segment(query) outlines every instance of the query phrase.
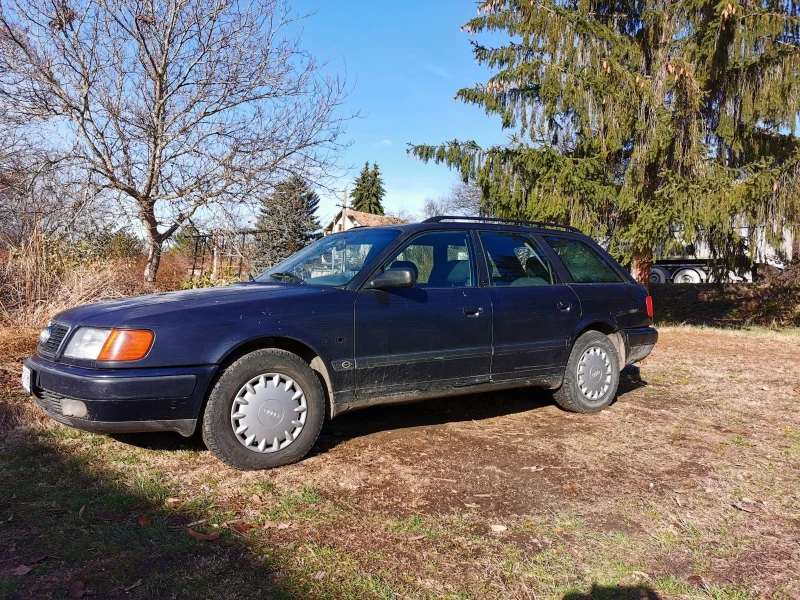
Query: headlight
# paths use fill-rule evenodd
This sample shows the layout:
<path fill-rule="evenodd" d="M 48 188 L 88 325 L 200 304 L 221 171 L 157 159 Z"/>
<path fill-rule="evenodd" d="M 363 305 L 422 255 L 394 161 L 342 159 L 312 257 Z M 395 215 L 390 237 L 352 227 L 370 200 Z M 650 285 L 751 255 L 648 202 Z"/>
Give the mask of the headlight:
<path fill-rule="evenodd" d="M 81 327 L 75 333 L 72 337 L 63 355 L 70 358 L 96 360 L 111 332 L 111 329 L 104 329 Z"/>
<path fill-rule="evenodd" d="M 132 361 L 139 360 L 147 355 L 154 339 L 153 331 L 144 330 L 104 329 L 99 328 L 81 327 L 73 335 L 64 353 L 64 357 L 102 361 Z"/>

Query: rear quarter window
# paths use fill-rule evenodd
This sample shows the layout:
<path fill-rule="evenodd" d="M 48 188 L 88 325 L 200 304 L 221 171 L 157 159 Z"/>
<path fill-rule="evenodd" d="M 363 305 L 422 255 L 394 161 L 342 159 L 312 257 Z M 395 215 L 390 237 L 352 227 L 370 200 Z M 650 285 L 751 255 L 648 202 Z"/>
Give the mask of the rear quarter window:
<path fill-rule="evenodd" d="M 545 236 L 545 239 L 561 260 L 575 283 L 612 283 L 621 282 L 622 278 L 605 258 L 593 248 L 581 240 L 559 236 Z"/>

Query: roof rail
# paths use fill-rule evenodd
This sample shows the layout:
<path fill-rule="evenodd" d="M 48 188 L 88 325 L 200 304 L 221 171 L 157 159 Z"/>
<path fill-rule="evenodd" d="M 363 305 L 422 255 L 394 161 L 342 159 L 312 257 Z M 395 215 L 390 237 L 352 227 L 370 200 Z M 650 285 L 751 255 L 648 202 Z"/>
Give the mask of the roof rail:
<path fill-rule="evenodd" d="M 434 216 L 423 221 L 423 223 L 437 223 L 445 221 L 469 221 L 490 223 L 507 224 L 545 228 L 563 229 L 564 230 L 577 233 L 582 233 L 581 229 L 568 225 L 555 223 L 502 218 L 490 217 L 460 216 Z"/>

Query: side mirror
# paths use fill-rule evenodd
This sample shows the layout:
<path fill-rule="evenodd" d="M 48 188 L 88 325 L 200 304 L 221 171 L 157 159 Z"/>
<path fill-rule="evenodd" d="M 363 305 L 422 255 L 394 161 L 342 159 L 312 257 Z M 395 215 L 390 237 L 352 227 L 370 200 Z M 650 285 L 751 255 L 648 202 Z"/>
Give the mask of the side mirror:
<path fill-rule="evenodd" d="M 390 269 L 368 281 L 362 289 L 375 289 L 379 290 L 398 289 L 405 289 L 414 287 L 416 280 L 414 271 L 411 268 L 403 267 Z"/>

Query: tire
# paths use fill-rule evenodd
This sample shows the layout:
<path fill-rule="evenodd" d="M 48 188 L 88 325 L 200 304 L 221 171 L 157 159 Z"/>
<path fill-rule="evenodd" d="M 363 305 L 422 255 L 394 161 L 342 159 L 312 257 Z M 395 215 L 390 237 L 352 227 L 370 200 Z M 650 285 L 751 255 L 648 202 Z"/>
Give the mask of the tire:
<path fill-rule="evenodd" d="M 202 419 L 202 437 L 209 450 L 224 463 L 241 470 L 262 470 L 290 464 L 303 458 L 315 444 L 325 419 L 325 399 L 318 377 L 305 361 L 290 352 L 277 349 L 260 349 L 245 355 L 226 367 L 212 389 Z"/>
<path fill-rule="evenodd" d="M 668 270 L 662 267 L 658 266 L 651 267 L 650 275 L 649 279 L 651 284 L 661 284 L 666 283 L 669 279 L 670 275 Z"/>
<path fill-rule="evenodd" d="M 615 347 L 606 335 L 597 331 L 587 331 L 575 341 L 568 360 L 562 385 L 553 395 L 558 405 L 565 410 L 578 413 L 588 413 L 597 412 L 609 405 L 616 396 L 620 375 L 619 360 Z M 595 381 L 586 381 L 583 375 L 593 371 L 599 368 L 600 378 Z M 603 369 L 607 373 L 603 379 Z"/>
<path fill-rule="evenodd" d="M 697 284 L 702 283 L 703 279 L 701 275 L 697 270 L 689 268 L 684 268 L 676 272 L 673 276 L 673 283 L 680 284 Z"/>

